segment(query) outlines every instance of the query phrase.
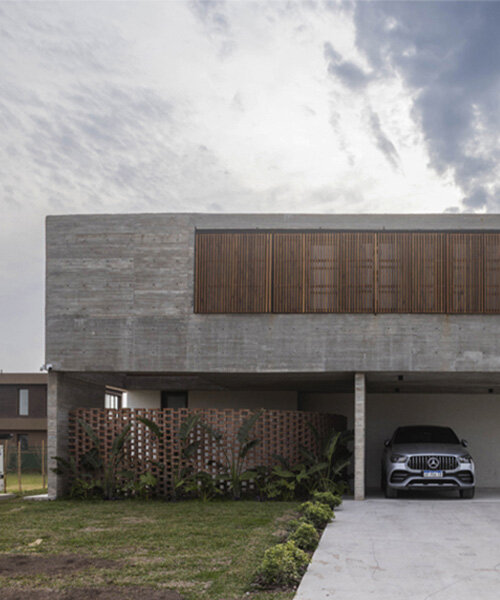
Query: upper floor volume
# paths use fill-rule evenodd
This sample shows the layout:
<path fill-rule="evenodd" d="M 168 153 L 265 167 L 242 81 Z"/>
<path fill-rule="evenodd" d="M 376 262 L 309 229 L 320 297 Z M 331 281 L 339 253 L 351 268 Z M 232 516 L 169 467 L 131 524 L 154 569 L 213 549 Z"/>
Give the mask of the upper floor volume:
<path fill-rule="evenodd" d="M 477 314 L 500 313 L 500 232 L 486 231 L 245 231 L 198 230 L 196 234 L 195 263 L 195 313 L 414 313 Z"/>

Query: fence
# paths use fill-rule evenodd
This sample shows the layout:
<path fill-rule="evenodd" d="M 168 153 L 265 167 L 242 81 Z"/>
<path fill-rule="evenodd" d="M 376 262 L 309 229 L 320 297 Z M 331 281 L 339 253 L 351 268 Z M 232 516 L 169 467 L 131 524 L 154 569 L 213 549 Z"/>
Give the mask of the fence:
<path fill-rule="evenodd" d="M 35 446 L 23 447 L 21 442 L 6 440 L 3 444 L 4 448 L 5 490 L 11 492 L 18 491 L 20 492 L 46 488 L 47 482 L 47 450 L 45 441 L 43 439 L 40 446 Z"/>
<path fill-rule="evenodd" d="M 252 414 L 251 410 L 241 409 L 77 409 L 71 413 L 69 427 L 69 450 L 79 468 L 83 456 L 95 446 L 81 422 L 87 423 L 99 438 L 101 454 L 106 462 L 111 457 L 113 442 L 127 424 L 131 424 L 131 435 L 127 444 L 124 468 L 134 472 L 136 477 L 145 472 L 151 472 L 157 479 L 160 494 L 168 495 L 172 488 L 172 481 L 182 462 L 178 433 L 182 422 L 191 414 L 198 414 L 204 423 L 223 434 L 222 442 L 217 442 L 206 429 L 199 425 L 192 432 L 190 441 L 199 440 L 200 444 L 194 462 L 194 467 L 215 476 L 218 472 L 217 463 L 224 462 L 224 452 L 238 452 L 237 432 L 244 420 Z M 313 425 L 321 437 L 334 428 L 345 429 L 345 418 L 340 416 L 296 411 L 264 410 L 253 428 L 251 436 L 259 439 L 260 443 L 250 451 L 246 464 L 248 468 L 261 465 L 271 465 L 277 463 L 275 455 L 281 455 L 292 464 L 300 460 L 300 446 L 312 451 L 317 450 L 318 441 L 309 424 Z M 162 433 L 160 440 L 139 420 L 139 416 L 148 419 L 156 424 Z M 156 463 L 164 466 L 160 469 Z"/>

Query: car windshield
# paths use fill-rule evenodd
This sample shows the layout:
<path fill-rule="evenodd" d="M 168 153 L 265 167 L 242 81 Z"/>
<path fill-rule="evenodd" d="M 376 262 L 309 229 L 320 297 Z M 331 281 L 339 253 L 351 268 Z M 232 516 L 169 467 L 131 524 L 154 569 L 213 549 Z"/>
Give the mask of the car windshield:
<path fill-rule="evenodd" d="M 425 443 L 459 444 L 459 440 L 451 428 L 441 427 L 412 426 L 410 427 L 400 427 L 395 433 L 393 443 L 398 444 Z"/>

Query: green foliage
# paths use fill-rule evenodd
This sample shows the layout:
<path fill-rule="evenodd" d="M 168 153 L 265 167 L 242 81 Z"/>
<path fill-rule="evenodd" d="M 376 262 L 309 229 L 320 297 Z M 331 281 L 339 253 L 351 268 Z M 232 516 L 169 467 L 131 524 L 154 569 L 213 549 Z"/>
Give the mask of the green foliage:
<path fill-rule="evenodd" d="M 193 497 L 197 497 L 204 501 L 210 500 L 222 495 L 222 490 L 217 486 L 217 482 L 211 474 L 203 471 L 193 471 L 190 475 L 181 480 L 180 485 L 184 493 Z"/>
<path fill-rule="evenodd" d="M 266 550 L 262 561 L 258 569 L 257 576 L 259 584 L 263 587 L 287 587 L 296 585 L 300 580 L 307 567 L 309 560 L 309 556 L 292 541 L 276 545 Z"/>
<path fill-rule="evenodd" d="M 238 444 L 227 449 L 223 442 L 223 435 L 206 424 L 201 424 L 204 428 L 213 438 L 218 443 L 224 459 L 222 463 L 219 462 L 215 463 L 220 471 L 218 480 L 225 483 L 227 487 L 232 493 L 234 499 L 239 499 L 241 496 L 243 482 L 252 480 L 255 476 L 255 472 L 250 470 L 245 469 L 248 453 L 260 443 L 259 439 L 250 437 L 251 431 L 262 414 L 262 410 L 255 412 L 245 419 L 239 428 L 236 436 Z"/>
<path fill-rule="evenodd" d="M 122 486 L 120 490 L 121 494 L 147 500 L 153 496 L 157 485 L 157 478 L 152 473 L 148 472 L 141 474 L 138 480 L 135 480 L 133 471 L 126 474 L 130 480 Z"/>
<path fill-rule="evenodd" d="M 314 525 L 317 529 L 321 529 L 335 517 L 332 509 L 328 505 L 317 502 L 312 502 L 308 501 L 300 505 L 300 512 L 306 520 Z"/>
<path fill-rule="evenodd" d="M 59 474 L 68 474 L 72 480 L 72 487 L 70 493 L 73 497 L 86 498 L 93 496 L 100 496 L 106 499 L 111 499 L 123 492 L 121 488 L 121 481 L 127 477 L 127 473 L 121 469 L 125 454 L 126 445 L 130 438 L 131 423 L 127 424 L 113 440 L 111 450 L 106 457 L 101 451 L 99 438 L 90 425 L 81 419 L 77 419 L 80 425 L 93 443 L 93 447 L 80 458 L 80 466 L 78 467 L 73 458 L 66 460 L 60 457 L 55 457 L 58 466 L 53 470 Z"/>
<path fill-rule="evenodd" d="M 273 469 L 269 479 L 264 488 L 265 494 L 269 499 L 285 501 L 292 501 L 295 497 L 295 482 L 291 481 L 284 477 L 279 477 Z"/>
<path fill-rule="evenodd" d="M 271 498 L 268 492 L 268 488 L 270 481 L 271 468 L 267 466 L 258 466 L 249 471 L 251 478 L 257 492 L 257 500 L 263 500 L 267 498 L 267 497 Z"/>
<path fill-rule="evenodd" d="M 332 510 L 339 506 L 342 502 L 341 496 L 336 495 L 329 491 L 322 492 L 318 491 L 314 491 L 312 495 L 313 501 L 325 504 L 329 506 Z"/>
<path fill-rule="evenodd" d="M 292 534 L 291 534 L 289 539 L 294 542 L 301 549 L 305 551 L 313 551 L 317 547 L 319 540 L 319 535 L 314 525 L 308 522 L 301 522 Z"/>
<path fill-rule="evenodd" d="M 348 481 L 347 468 L 351 460 L 352 452 L 348 447 L 353 438 L 353 432 L 350 430 L 339 432 L 332 430 L 324 439 L 319 433 L 312 423 L 308 423 L 309 427 L 316 439 L 317 445 L 320 450 L 316 454 L 302 447 L 301 452 L 305 462 L 310 468 L 318 466 L 314 484 L 311 488 L 320 491 L 329 491 L 335 494 L 341 495 L 348 490 Z"/>
<path fill-rule="evenodd" d="M 307 498 L 316 485 L 318 474 L 328 466 L 326 462 L 308 465 L 302 463 L 291 466 L 282 456 L 275 455 L 281 465 L 273 468 L 271 475 L 269 490 L 276 490 L 274 495 L 269 494 L 269 497 L 285 500 L 291 499 L 295 497 L 302 498 Z"/>
<path fill-rule="evenodd" d="M 181 459 L 173 473 L 173 489 L 172 496 L 174 500 L 181 494 L 186 493 L 197 496 L 199 487 L 193 479 L 195 472 L 193 462 L 197 451 L 201 443 L 200 439 L 195 439 L 194 433 L 200 424 L 201 416 L 196 414 L 190 414 L 181 424 L 177 435 L 179 442 L 179 446 Z M 161 430 L 155 422 L 143 417 L 139 417 L 138 420 L 148 427 L 157 439 L 159 444 L 163 444 L 163 436 Z M 167 472 L 169 465 L 155 461 L 151 463 L 161 471 Z"/>

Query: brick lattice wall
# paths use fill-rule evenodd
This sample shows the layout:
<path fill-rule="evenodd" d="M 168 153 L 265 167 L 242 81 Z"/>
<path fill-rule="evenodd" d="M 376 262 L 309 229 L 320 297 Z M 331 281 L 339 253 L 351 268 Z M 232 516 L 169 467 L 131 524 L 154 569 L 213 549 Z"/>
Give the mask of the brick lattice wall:
<path fill-rule="evenodd" d="M 238 449 L 236 434 L 241 424 L 254 411 L 243 409 L 80 409 L 71 411 L 69 423 L 69 449 L 78 464 L 82 455 L 93 447 L 93 443 L 77 419 L 87 422 L 97 434 L 101 443 L 101 451 L 105 457 L 109 456 L 113 441 L 127 423 L 131 423 L 131 437 L 126 449 L 124 468 L 134 471 L 137 476 L 149 470 L 158 478 L 160 493 L 167 495 L 171 490 L 173 474 L 179 466 L 180 456 L 178 434 L 181 423 L 191 414 L 199 414 L 205 423 L 223 434 L 222 445 L 217 443 L 206 430 L 199 426 L 192 432 L 192 440 L 201 440 L 196 460 L 196 467 L 216 476 L 218 469 L 211 461 L 223 462 L 223 450 Z M 316 450 L 316 439 L 307 423 L 311 423 L 322 436 L 333 428 L 345 429 L 345 418 L 334 415 L 298 411 L 264 410 L 249 436 L 259 438 L 260 442 L 248 455 L 246 467 L 275 464 L 274 454 L 281 455 L 292 463 L 300 461 L 299 446 L 312 450 Z M 158 440 L 144 424 L 137 420 L 140 416 L 155 422 L 162 432 L 162 440 Z M 153 462 L 165 465 L 165 470 L 158 469 Z"/>

